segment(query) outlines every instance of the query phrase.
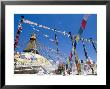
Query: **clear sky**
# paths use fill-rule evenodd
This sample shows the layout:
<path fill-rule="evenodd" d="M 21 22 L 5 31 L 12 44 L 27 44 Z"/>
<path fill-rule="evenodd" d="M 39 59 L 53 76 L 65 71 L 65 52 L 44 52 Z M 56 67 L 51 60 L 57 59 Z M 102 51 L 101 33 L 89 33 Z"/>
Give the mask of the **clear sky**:
<path fill-rule="evenodd" d="M 80 28 L 82 19 L 83 19 L 84 14 L 15 14 L 14 17 L 14 38 L 15 38 L 18 26 L 19 21 L 21 16 L 23 15 L 25 19 L 38 23 L 42 25 L 47 26 L 51 28 L 54 28 L 61 31 L 71 32 L 76 35 L 78 32 Z M 32 27 L 28 24 L 23 23 L 22 27 L 23 29 L 21 35 L 20 33 L 19 46 L 17 49 L 17 51 L 23 51 L 23 50 L 26 46 L 29 40 L 31 34 L 33 33 L 37 34 L 38 40 L 42 43 L 51 48 L 56 49 L 56 46 L 50 41 L 36 31 L 32 29 Z M 92 37 L 96 42 L 97 40 L 97 15 L 95 14 L 91 14 L 87 22 L 86 28 L 83 33 L 82 36 L 84 38 L 88 38 Z M 60 34 L 57 34 L 57 35 L 59 42 L 59 50 L 64 53 L 68 55 L 69 56 L 72 46 L 70 39 Z M 88 56 L 92 58 L 95 62 L 97 59 L 97 55 L 91 43 L 85 43 L 88 54 Z M 77 46 L 77 51 L 79 58 L 85 60 L 85 56 L 82 43 L 80 40 Z M 54 33 L 53 31 L 42 29 L 44 28 L 34 27 L 39 30 L 43 33 L 48 35 L 50 38 L 54 39 Z M 96 44 L 95 46 L 97 46 Z"/>

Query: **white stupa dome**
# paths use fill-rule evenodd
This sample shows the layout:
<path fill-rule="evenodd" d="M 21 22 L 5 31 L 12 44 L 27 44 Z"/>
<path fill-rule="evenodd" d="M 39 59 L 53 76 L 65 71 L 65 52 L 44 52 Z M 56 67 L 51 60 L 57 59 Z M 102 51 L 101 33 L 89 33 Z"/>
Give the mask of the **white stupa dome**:
<path fill-rule="evenodd" d="M 41 66 L 47 70 L 49 71 L 54 70 L 58 69 L 57 68 L 57 66 L 52 64 L 51 62 L 52 60 L 51 61 L 46 59 L 46 58 L 38 54 L 36 54 L 29 52 L 25 52 L 21 54 L 20 53 L 21 57 L 20 58 L 16 58 L 18 65 L 19 63 L 22 67 L 22 65 L 29 66 Z M 23 55 L 23 59 L 22 57 Z"/>

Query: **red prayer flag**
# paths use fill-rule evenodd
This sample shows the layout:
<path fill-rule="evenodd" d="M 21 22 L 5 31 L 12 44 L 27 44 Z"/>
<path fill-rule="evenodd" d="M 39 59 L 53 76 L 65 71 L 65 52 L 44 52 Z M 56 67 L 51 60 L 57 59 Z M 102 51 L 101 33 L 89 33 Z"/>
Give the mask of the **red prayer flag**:
<path fill-rule="evenodd" d="M 81 26 L 83 30 L 84 28 L 85 30 L 86 24 L 86 22 L 83 18 Z"/>

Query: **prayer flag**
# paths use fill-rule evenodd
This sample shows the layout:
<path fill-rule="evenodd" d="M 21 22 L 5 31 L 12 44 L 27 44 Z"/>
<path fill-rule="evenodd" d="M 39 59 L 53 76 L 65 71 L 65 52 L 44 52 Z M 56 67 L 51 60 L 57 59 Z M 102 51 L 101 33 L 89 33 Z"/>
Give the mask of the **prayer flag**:
<path fill-rule="evenodd" d="M 83 19 L 82 21 L 81 28 L 84 29 L 85 29 L 86 25 L 87 22 Z"/>

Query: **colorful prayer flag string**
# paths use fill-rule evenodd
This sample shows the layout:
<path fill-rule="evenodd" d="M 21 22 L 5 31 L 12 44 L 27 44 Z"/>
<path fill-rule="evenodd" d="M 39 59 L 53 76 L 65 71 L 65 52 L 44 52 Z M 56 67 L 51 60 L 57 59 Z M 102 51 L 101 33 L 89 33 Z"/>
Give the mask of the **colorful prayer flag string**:
<path fill-rule="evenodd" d="M 97 51 L 93 41 L 92 38 L 90 38 L 91 42 L 96 53 L 97 53 Z"/>
<path fill-rule="evenodd" d="M 82 42 L 84 51 L 86 59 L 88 59 L 88 56 L 87 51 L 83 40 Z"/>
<path fill-rule="evenodd" d="M 19 40 L 20 33 L 22 32 L 22 24 L 24 16 L 21 16 L 21 19 L 18 25 L 18 28 L 15 40 L 14 45 L 14 49 L 17 47 Z"/>

